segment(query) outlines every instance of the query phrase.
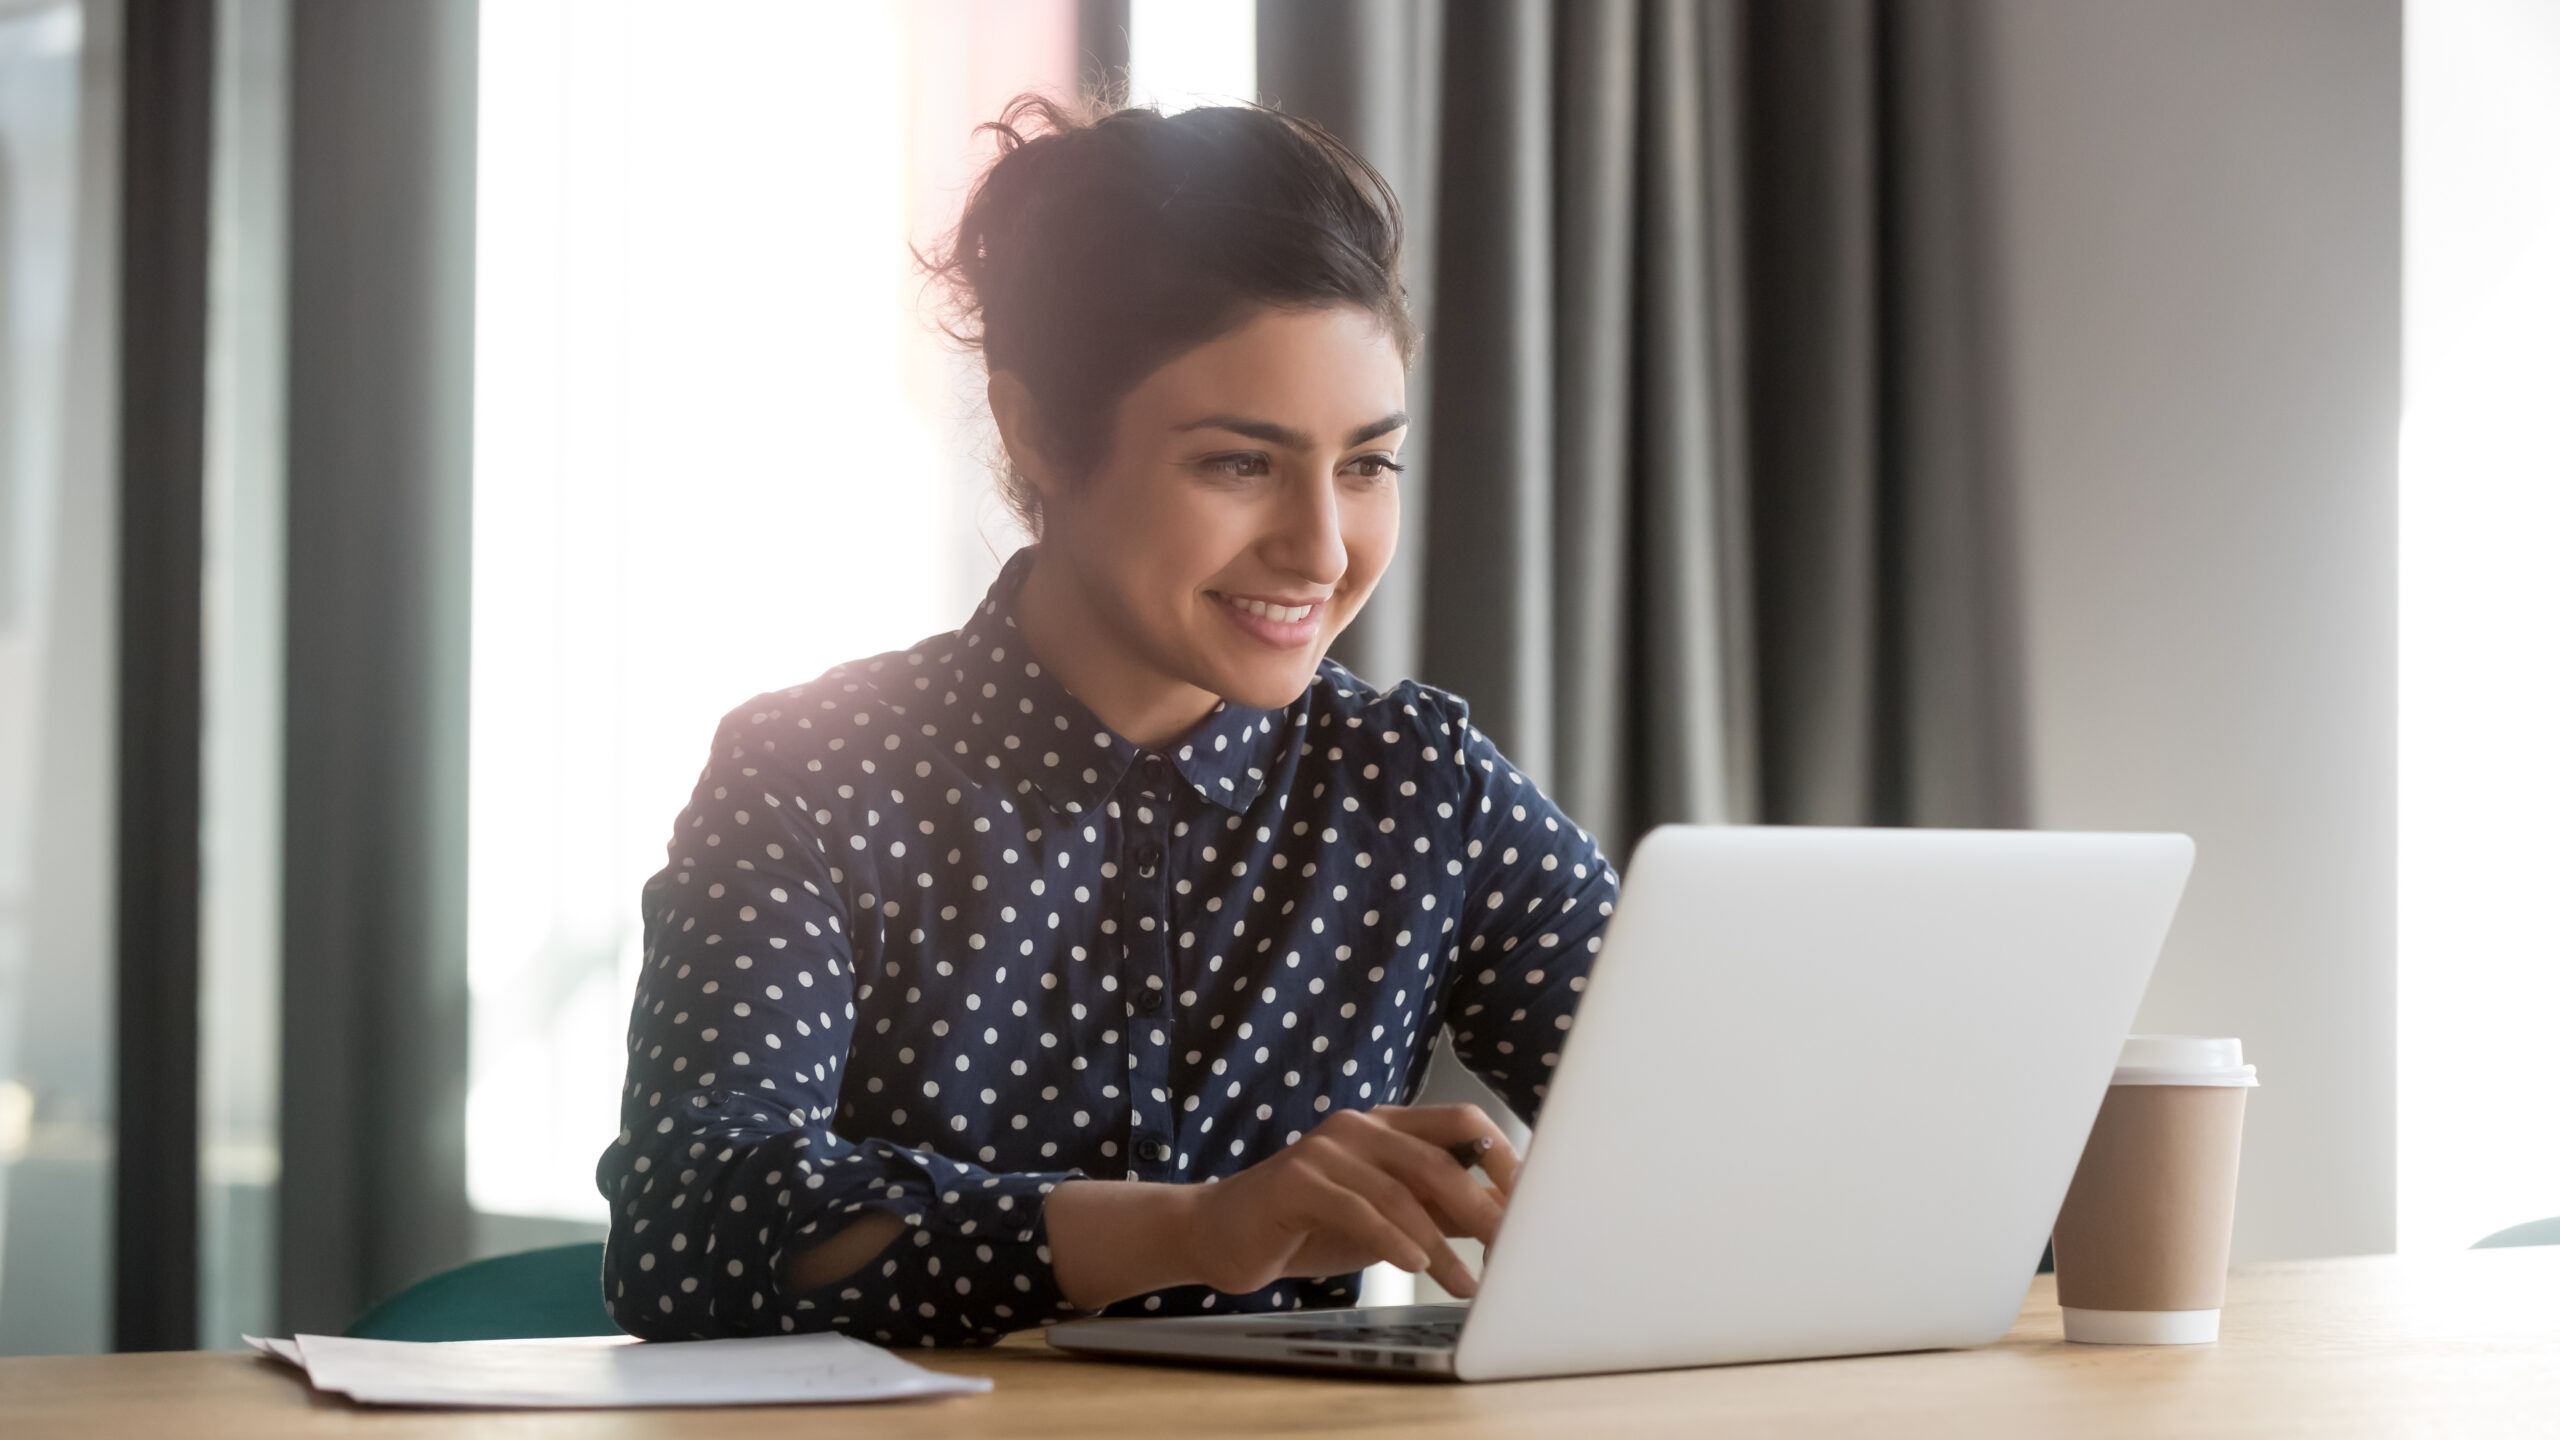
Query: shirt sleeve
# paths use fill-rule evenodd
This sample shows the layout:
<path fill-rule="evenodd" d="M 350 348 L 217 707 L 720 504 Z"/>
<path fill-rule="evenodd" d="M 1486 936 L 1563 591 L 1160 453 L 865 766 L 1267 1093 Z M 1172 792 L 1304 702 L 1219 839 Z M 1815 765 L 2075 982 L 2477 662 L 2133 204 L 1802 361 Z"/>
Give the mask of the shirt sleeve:
<path fill-rule="evenodd" d="M 1457 1056 L 1526 1121 L 1534 1122 L 1617 898 L 1618 878 L 1594 840 L 1506 759 L 1457 702 L 1449 725 L 1457 759 L 1465 771 L 1466 857 L 1463 901 L 1454 938 L 1445 1015 Z"/>
<path fill-rule="evenodd" d="M 980 1343 L 1068 1311 L 1051 1268 L 1044 1226 L 1044 1196 L 1077 1173 L 999 1173 L 917 1147 L 840 1136 L 833 1127 L 843 1064 L 859 1018 L 855 918 L 873 916 L 818 810 L 788 782 L 794 759 L 754 732 L 750 710 L 725 720 L 711 762 L 677 823 L 667 866 L 644 887 L 644 954 L 631 1022 L 620 1135 L 599 1160 L 598 1183 L 612 1209 L 603 1276 L 608 1310 L 625 1330 L 647 1339 L 697 1338 L 833 1328 L 889 1346 Z M 808 1296 L 787 1296 L 780 1280 L 787 1261 L 866 1211 L 896 1214 L 908 1227 L 867 1269 Z"/>

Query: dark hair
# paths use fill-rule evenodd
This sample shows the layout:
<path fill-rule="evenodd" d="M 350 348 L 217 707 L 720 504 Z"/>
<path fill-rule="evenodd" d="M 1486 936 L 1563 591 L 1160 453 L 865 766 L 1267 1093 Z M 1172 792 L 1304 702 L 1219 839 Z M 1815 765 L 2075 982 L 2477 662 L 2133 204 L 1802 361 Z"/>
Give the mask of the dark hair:
<path fill-rule="evenodd" d="M 1086 119 L 1037 94 L 1018 97 L 989 125 L 999 154 L 977 182 L 943 253 L 925 263 L 948 294 L 948 333 L 981 351 L 989 372 L 1010 372 L 1025 386 L 1037 413 L 1042 454 L 1074 478 L 1101 460 L 1116 403 L 1161 364 L 1242 324 L 1258 309 L 1355 306 L 1373 313 L 1408 362 L 1417 341 L 1398 268 L 1403 226 L 1394 194 L 1375 167 L 1312 122 L 1256 107 L 1202 107 L 1167 116 L 1149 108 L 1120 108 Z M 1006 502 L 1036 535 L 1040 529 L 1037 495 L 1009 469 L 1002 480 Z"/>

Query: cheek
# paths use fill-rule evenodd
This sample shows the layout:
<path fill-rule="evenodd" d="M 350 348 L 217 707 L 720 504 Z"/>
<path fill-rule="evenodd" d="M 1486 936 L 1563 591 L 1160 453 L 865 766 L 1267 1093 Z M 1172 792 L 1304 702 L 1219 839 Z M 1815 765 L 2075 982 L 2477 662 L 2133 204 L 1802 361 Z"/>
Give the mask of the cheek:
<path fill-rule="evenodd" d="M 1187 588 L 1191 580 L 1215 572 L 1227 553 L 1223 548 L 1230 520 L 1217 506 L 1204 504 L 1197 488 L 1174 481 L 1118 479 L 1094 495 L 1079 524 L 1081 544 L 1114 576 L 1114 585 L 1135 600 Z"/>
<path fill-rule="evenodd" d="M 1149 557 L 1136 581 L 1176 603 L 1228 567 L 1239 552 L 1249 547 L 1255 532 L 1250 514 L 1196 487 L 1167 487 L 1144 513 L 1129 516 L 1127 531 Z"/>
<path fill-rule="evenodd" d="M 1400 500 L 1391 489 L 1385 493 L 1345 507 L 1342 512 L 1342 536 L 1352 577 L 1365 590 L 1387 567 L 1397 551 L 1400 531 Z"/>

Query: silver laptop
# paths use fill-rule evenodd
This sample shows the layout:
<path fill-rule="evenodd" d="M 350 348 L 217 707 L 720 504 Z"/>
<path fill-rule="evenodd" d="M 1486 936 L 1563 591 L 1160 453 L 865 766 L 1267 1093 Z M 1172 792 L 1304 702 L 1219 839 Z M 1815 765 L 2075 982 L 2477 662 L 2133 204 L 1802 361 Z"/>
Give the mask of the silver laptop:
<path fill-rule="evenodd" d="M 1419 1378 L 1488 1380 L 1968 1346 L 1995 1341 L 2012 1326 L 2184 888 L 2194 850 L 2186 836 L 1679 826 L 1656 829 L 1638 847 L 1476 1300 L 1461 1304 L 1203 1317 L 1077 1320 L 1049 1329 L 1053 1346 L 1097 1356 L 1215 1361 Z"/>

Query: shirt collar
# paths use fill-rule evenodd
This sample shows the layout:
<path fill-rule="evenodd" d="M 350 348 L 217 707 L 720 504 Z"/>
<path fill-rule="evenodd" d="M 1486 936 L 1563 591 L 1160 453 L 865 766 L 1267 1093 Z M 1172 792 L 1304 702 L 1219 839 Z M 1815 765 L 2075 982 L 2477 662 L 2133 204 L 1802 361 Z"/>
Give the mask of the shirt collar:
<path fill-rule="evenodd" d="M 955 751 L 972 770 L 1008 770 L 1071 814 L 1083 815 L 1115 792 L 1129 768 L 1150 753 L 1107 727 L 1034 658 L 1015 625 L 1015 603 L 1037 548 L 1026 545 L 1009 559 L 965 626 L 948 660 L 953 684 L 945 698 Z M 1193 730 L 1163 746 L 1162 757 L 1202 798 L 1241 814 L 1258 798 L 1301 722 L 1288 711 L 1260 709 L 1222 700 Z"/>

